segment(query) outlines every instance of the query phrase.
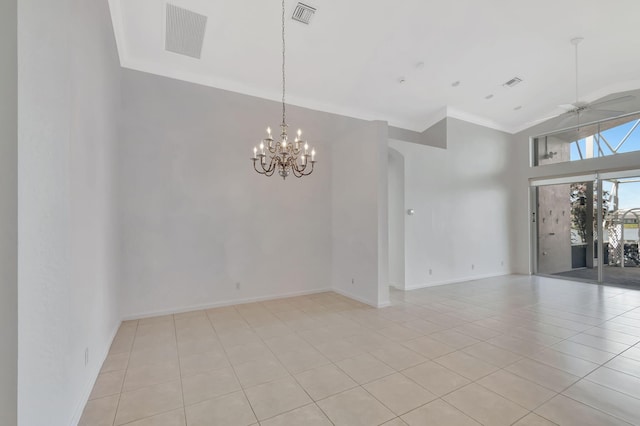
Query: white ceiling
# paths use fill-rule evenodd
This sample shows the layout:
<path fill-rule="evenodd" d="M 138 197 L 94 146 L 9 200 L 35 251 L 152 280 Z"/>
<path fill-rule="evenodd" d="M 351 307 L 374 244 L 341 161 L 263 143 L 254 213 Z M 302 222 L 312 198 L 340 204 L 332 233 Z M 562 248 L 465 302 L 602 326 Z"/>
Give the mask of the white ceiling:
<path fill-rule="evenodd" d="M 392 125 L 420 131 L 447 115 L 512 132 L 521 130 L 537 119 L 563 112 L 557 106 L 575 101 L 574 52 L 569 40 L 577 35 L 585 38 L 580 47 L 580 100 L 591 101 L 614 92 L 640 88 L 640 24 L 640 1 L 636 0 L 438 0 L 303 0 L 318 9 L 309 27 L 289 19 L 297 1 L 286 0 L 287 14 L 287 103 L 360 118 L 386 120 Z M 165 0 L 109 0 L 121 62 L 125 67 L 275 100 L 280 100 L 280 2 L 276 0 L 170 0 L 173 4 L 207 16 L 208 20 L 201 60 L 164 51 Z M 501 85 L 516 75 L 525 81 L 511 89 Z M 404 85 L 397 82 L 401 76 L 406 78 Z M 457 88 L 450 85 L 455 81 L 461 82 Z"/>

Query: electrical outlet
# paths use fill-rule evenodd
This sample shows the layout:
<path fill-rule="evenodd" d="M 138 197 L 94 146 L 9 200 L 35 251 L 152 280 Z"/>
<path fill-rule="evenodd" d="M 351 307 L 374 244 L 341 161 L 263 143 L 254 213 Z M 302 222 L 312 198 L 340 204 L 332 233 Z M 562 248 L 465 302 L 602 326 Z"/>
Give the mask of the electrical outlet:
<path fill-rule="evenodd" d="M 87 366 L 89 362 L 89 347 L 85 348 L 84 359 L 85 366 Z"/>
<path fill-rule="evenodd" d="M 236 290 L 240 290 L 241 284 L 240 282 L 236 282 Z"/>

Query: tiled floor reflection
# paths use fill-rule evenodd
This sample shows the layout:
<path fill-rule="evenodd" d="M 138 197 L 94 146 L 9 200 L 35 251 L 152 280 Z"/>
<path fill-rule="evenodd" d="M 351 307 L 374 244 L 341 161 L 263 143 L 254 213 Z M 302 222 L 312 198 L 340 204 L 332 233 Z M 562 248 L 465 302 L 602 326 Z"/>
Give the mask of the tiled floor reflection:
<path fill-rule="evenodd" d="M 392 291 L 393 307 L 375 309 L 333 293 L 327 293 L 123 322 L 82 416 L 81 425 L 189 426 L 210 425 L 422 425 L 640 425 L 640 291 L 527 276 L 509 276 L 405 292 Z"/>

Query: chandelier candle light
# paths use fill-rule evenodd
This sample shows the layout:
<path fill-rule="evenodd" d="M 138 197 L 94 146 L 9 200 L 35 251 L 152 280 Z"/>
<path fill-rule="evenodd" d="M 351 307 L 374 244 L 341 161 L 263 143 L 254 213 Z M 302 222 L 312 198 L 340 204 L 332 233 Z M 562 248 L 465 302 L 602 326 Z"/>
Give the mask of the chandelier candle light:
<path fill-rule="evenodd" d="M 254 147 L 252 160 L 254 168 L 258 173 L 267 176 L 272 176 L 277 169 L 279 175 L 284 179 L 291 173 L 298 178 L 312 174 L 315 163 L 315 151 L 312 147 L 310 151 L 308 143 L 302 139 L 302 133 L 299 129 L 293 143 L 289 143 L 287 134 L 285 92 L 285 0 L 282 0 L 282 117 L 280 141 L 276 143 L 272 136 L 270 127 L 267 128 L 267 138 L 262 140 L 258 147 Z"/>

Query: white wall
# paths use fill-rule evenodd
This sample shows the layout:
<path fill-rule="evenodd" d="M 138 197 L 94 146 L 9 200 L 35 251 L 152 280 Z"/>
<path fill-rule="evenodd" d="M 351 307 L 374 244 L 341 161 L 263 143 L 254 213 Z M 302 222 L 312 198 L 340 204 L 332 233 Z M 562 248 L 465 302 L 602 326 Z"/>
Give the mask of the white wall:
<path fill-rule="evenodd" d="M 404 198 L 404 157 L 396 150 L 390 148 L 388 156 L 388 215 L 389 229 L 388 233 L 389 245 L 389 284 L 399 289 L 404 289 L 405 283 L 405 259 L 404 228 L 406 212 Z"/>
<path fill-rule="evenodd" d="M 117 304 L 117 270 L 115 262 L 115 225 L 113 173 L 113 157 L 117 132 L 117 112 L 119 108 L 119 67 L 107 2 L 26 0 L 19 3 L 19 159 L 18 163 L 19 251 L 19 333 L 18 420 L 20 425 L 69 425 L 77 421 L 119 323 Z M 89 352 L 89 364 L 84 363 L 86 347 Z"/>
<path fill-rule="evenodd" d="M 0 274 L 0 368 L 0 425 L 15 425 L 17 421 L 17 335 L 18 323 L 17 300 L 17 4 L 16 0 L 7 0 L 0 3 L 0 50 L 3 56 L 0 62 Z"/>
<path fill-rule="evenodd" d="M 336 140 L 333 152 L 333 186 L 332 190 L 333 218 L 332 234 L 333 238 L 332 250 L 333 262 L 333 288 L 340 293 L 374 306 L 383 305 L 388 302 L 388 280 L 386 276 L 388 261 L 385 247 L 387 230 L 386 213 L 387 206 L 386 183 L 387 176 L 386 123 L 370 122 Z M 380 187 L 382 178 L 384 182 L 384 187 Z"/>
<path fill-rule="evenodd" d="M 397 141 L 390 141 L 389 146 L 403 154 L 405 161 L 405 209 L 415 209 L 415 216 L 405 216 L 405 252 L 406 272 L 405 281 L 407 289 L 435 285 L 509 273 L 511 261 L 510 219 L 511 211 L 510 186 L 511 174 L 509 163 L 511 138 L 508 134 L 454 119 L 447 119 L 447 149 L 443 149 Z"/>
<path fill-rule="evenodd" d="M 364 214 L 377 226 L 377 153 L 375 144 L 379 124 L 293 107 L 287 109 L 287 120 L 293 132 L 300 126 L 318 152 L 316 169 L 312 175 L 301 179 L 291 176 L 285 181 L 276 177 L 266 178 L 254 172 L 249 157 L 268 125 L 275 129 L 280 121 L 280 107 L 278 103 L 138 72 L 124 70 L 123 75 L 122 135 L 118 155 L 119 197 L 122 243 L 122 313 L 126 318 L 331 289 L 335 278 L 333 248 L 337 246 L 334 238 L 360 239 L 359 229 L 344 229 L 337 235 L 331 229 L 336 223 L 333 195 L 338 191 L 347 198 L 354 194 L 359 201 L 352 201 L 358 227 Z M 372 288 L 366 299 L 377 305 L 377 271 L 370 280 L 364 274 L 376 269 L 378 258 L 363 255 L 358 272 L 359 286 Z M 377 256 L 377 228 L 366 227 L 367 249 Z M 336 179 L 332 174 L 338 169 L 348 174 L 352 179 Z M 366 181 L 366 189 L 354 184 Z M 349 286 L 353 272 L 349 269 Z"/>

